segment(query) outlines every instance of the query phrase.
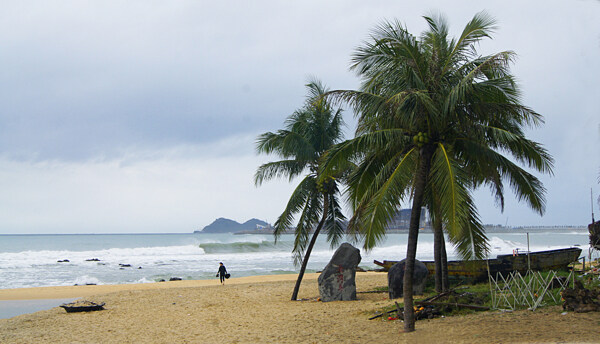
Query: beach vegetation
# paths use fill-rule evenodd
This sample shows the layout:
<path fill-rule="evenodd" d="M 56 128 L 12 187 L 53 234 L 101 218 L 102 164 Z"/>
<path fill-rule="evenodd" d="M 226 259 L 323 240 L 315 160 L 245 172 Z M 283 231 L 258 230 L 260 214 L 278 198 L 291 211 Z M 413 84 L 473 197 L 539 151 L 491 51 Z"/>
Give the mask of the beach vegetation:
<path fill-rule="evenodd" d="M 437 301 L 438 305 L 426 305 L 420 304 L 420 301 L 426 301 L 440 294 L 435 289 L 433 284 L 428 284 L 422 296 L 416 299 L 413 309 L 416 313 L 421 312 L 421 317 L 417 317 L 424 319 L 469 314 L 484 311 L 483 308 L 488 308 L 492 306 L 489 287 L 488 283 L 478 283 L 474 284 L 469 284 L 456 289 Z M 395 320 L 398 318 L 403 319 L 397 316 L 397 307 L 394 302 L 384 307 L 378 308 L 364 314 L 370 316 L 381 314 L 389 314 L 380 318 L 384 320 Z M 475 309 L 457 306 L 456 304 L 461 305 L 467 305 L 481 307 L 483 309 Z M 404 307 L 403 302 L 398 302 L 402 312 Z M 375 291 L 381 288 L 374 288 Z"/>
<path fill-rule="evenodd" d="M 279 177 L 286 177 L 291 181 L 298 177 L 304 176 L 293 192 L 283 211 L 274 224 L 275 241 L 282 234 L 293 228 L 295 237 L 292 251 L 295 265 L 300 265 L 299 275 L 291 299 L 296 300 L 300 286 L 310 255 L 319 233 L 323 230 L 327 233 L 327 239 L 333 247 L 338 244 L 345 231 L 345 217 L 341 208 L 339 184 L 344 176 L 344 170 L 330 169 L 324 174 L 320 168 L 325 154 L 328 150 L 343 139 L 343 126 L 342 109 L 333 107 L 323 95 L 328 91 L 322 83 L 312 79 L 306 86 L 308 93 L 306 103 L 286 119 L 284 129 L 274 132 L 267 132 L 259 136 L 256 143 L 258 153 L 278 155 L 282 160 L 265 163 L 258 168 L 255 174 L 255 184 L 259 185 L 268 180 Z"/>
<path fill-rule="evenodd" d="M 429 300 L 439 295 L 432 283 L 427 283 L 423 295 L 415 299 L 415 304 L 414 308 L 417 312 L 422 311 L 428 311 L 433 317 L 462 315 L 485 311 L 483 308 L 489 308 L 489 310 L 494 310 L 491 290 L 489 282 L 478 282 L 466 279 L 462 279 L 461 286 L 455 288 L 442 298 L 436 299 L 437 305 L 430 305 L 428 310 L 419 302 Z M 538 308 L 551 307 L 561 304 L 565 300 L 556 299 L 557 292 L 551 287 L 546 293 L 541 304 Z M 586 274 L 576 276 L 575 279 L 580 280 L 585 288 L 592 289 L 598 289 L 600 282 L 597 275 Z M 394 321 L 396 317 L 397 306 L 393 302 L 383 308 L 377 308 L 364 314 L 371 316 L 374 314 L 389 314 Z M 568 271 L 545 271 L 539 272 L 542 279 L 547 280 L 550 274 L 559 278 L 567 278 L 571 277 Z M 522 310 L 527 309 L 531 306 L 526 303 L 518 304 L 514 304 L 514 310 Z M 372 288 L 375 291 L 387 290 L 386 286 Z M 459 305 L 477 306 L 483 309 L 476 309 L 465 307 Z M 569 279 L 568 286 L 573 287 L 573 282 Z M 556 294 L 554 300 L 550 295 L 550 293 Z M 390 317 L 381 317 L 385 320 L 389 320 Z M 403 308 L 403 303 L 399 302 L 400 307 Z"/>
<path fill-rule="evenodd" d="M 404 202 L 413 202 L 407 246 L 404 285 L 404 332 L 414 331 L 414 311 L 412 281 L 422 206 L 429 208 L 434 220 L 439 222 L 463 259 L 485 258 L 488 251 L 487 239 L 471 192 L 480 186 L 488 187 L 500 206 L 504 205 L 504 190 L 506 182 L 519 200 L 524 201 L 536 212 L 543 215 L 545 208 L 545 190 L 540 180 L 519 165 L 523 165 L 538 172 L 552 174 L 553 159 L 539 143 L 526 138 L 524 128 L 541 126 L 543 116 L 521 103 L 520 90 L 509 68 L 515 57 L 514 52 L 506 51 L 483 56 L 478 53 L 477 46 L 483 38 L 490 38 L 496 27 L 496 21 L 485 12 L 479 12 L 469 21 L 458 38 L 450 38 L 447 20 L 439 14 L 424 17 L 429 27 L 419 37 L 412 35 L 399 21 L 385 21 L 373 30 L 369 39 L 353 53 L 351 69 L 361 78 L 360 90 L 341 90 L 330 92 L 327 97 L 353 106 L 358 119 L 355 137 L 337 145 L 330 152 L 322 173 L 327 175 L 344 161 L 355 161 L 357 166 L 348 177 L 348 198 L 354 211 L 348 229 L 361 237 L 367 250 L 373 248 L 384 238 L 389 220 Z"/>

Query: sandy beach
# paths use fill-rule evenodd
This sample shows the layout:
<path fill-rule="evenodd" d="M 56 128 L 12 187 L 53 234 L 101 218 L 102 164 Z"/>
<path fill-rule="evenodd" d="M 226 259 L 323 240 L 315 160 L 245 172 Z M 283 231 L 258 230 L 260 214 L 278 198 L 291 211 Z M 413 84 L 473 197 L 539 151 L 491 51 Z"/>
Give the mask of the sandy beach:
<path fill-rule="evenodd" d="M 549 307 L 532 312 L 522 311 L 508 313 L 492 312 L 419 321 L 415 332 L 406 334 L 400 333 L 402 325 L 399 321 L 367 320 L 376 310 L 391 303 L 384 293 L 359 293 L 386 285 L 386 273 L 357 273 L 358 302 L 318 302 L 317 274 L 306 274 L 299 296 L 306 301 L 289 302 L 296 275 L 280 275 L 231 278 L 224 287 L 215 280 L 179 281 L 159 283 L 10 289 L 0 290 L 0 300 L 20 300 L 81 297 L 86 300 L 106 303 L 105 310 L 85 313 L 67 313 L 60 307 L 0 320 L 0 343 L 374 343 L 434 343 L 600 343 L 597 329 L 600 324 L 599 313 L 570 313 L 563 315 L 561 307 Z"/>

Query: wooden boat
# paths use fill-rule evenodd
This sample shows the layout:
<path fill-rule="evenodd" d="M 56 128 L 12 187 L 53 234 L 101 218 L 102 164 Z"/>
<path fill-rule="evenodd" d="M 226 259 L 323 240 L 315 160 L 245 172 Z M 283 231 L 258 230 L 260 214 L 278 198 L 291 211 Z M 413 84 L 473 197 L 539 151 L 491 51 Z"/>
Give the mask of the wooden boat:
<path fill-rule="evenodd" d="M 498 272 L 505 275 L 513 271 L 526 272 L 530 263 L 531 270 L 541 271 L 551 270 L 567 269 L 569 264 L 577 260 L 582 252 L 581 248 L 569 248 L 526 253 L 499 255 L 494 259 L 462 261 L 448 261 L 448 276 L 476 278 L 477 279 L 485 279 L 488 274 L 488 265 L 489 271 L 494 277 Z M 385 272 L 399 261 L 389 261 L 385 260 L 382 262 L 375 260 L 374 263 L 382 267 Z M 435 263 L 432 261 L 422 261 L 432 275 L 435 271 Z"/>
<path fill-rule="evenodd" d="M 70 313 L 75 312 L 83 312 L 103 310 L 105 303 L 97 303 L 89 301 L 75 301 L 77 302 L 66 303 L 59 306 L 66 310 L 66 312 Z"/>
<path fill-rule="evenodd" d="M 527 254 L 520 254 L 516 256 L 510 255 L 498 255 L 497 258 L 500 259 L 510 261 L 512 265 L 512 270 L 516 270 L 523 273 L 528 270 L 528 264 L 530 264 L 532 270 L 537 271 L 554 270 L 567 269 L 569 264 L 578 260 L 583 249 L 575 247 L 571 248 L 533 252 L 529 253 L 529 259 Z"/>

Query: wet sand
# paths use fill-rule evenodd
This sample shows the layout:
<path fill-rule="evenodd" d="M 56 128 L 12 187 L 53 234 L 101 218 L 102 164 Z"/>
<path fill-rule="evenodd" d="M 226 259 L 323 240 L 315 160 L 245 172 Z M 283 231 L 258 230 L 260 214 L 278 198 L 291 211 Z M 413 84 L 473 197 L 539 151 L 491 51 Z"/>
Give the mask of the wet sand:
<path fill-rule="evenodd" d="M 149 284 L 36 288 L 9 290 L 0 290 L 0 300 L 44 299 L 58 297 L 82 297 L 86 300 L 107 303 L 103 311 L 80 313 L 66 313 L 61 307 L 0 320 L 0 343 L 298 343 L 516 343 L 566 343 L 599 342 L 600 315 L 596 313 L 562 315 L 560 307 L 508 313 L 491 312 L 421 321 L 416 323 L 417 331 L 406 334 L 400 333 L 403 324 L 399 321 L 367 320 L 375 311 L 391 303 L 386 294 L 360 292 L 387 285 L 386 274 L 370 272 L 357 274 L 358 301 L 318 303 L 317 274 L 306 274 L 299 296 L 307 301 L 289 301 L 296 275 L 260 276 L 230 279 L 224 287 L 216 281 L 179 281 Z"/>

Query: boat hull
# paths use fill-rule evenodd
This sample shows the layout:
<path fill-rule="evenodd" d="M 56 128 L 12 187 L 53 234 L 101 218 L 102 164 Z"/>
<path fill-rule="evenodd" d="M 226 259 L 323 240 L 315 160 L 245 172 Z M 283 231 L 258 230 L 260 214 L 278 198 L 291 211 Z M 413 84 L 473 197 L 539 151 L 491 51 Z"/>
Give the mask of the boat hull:
<path fill-rule="evenodd" d="M 570 263 L 577 261 L 582 252 L 582 248 L 565 248 L 565 249 L 531 252 L 529 255 L 525 254 L 520 254 L 516 256 L 510 255 L 500 255 L 496 257 L 502 260 L 511 261 L 512 269 L 523 273 L 527 271 L 530 263 L 531 270 L 537 271 L 552 270 L 566 269 Z"/>
<path fill-rule="evenodd" d="M 528 254 L 510 255 L 499 255 L 496 259 L 463 261 L 448 261 L 448 275 L 451 276 L 483 279 L 487 277 L 489 271 L 493 276 L 500 273 L 505 275 L 513 271 L 518 271 L 524 274 L 528 269 L 529 263 L 531 266 L 531 270 L 538 271 L 567 269 L 569 264 L 577 260 L 582 252 L 581 248 L 566 248 L 566 249 L 532 252 Z M 385 260 L 382 262 L 375 261 L 375 264 L 382 266 L 385 271 L 398 262 Z M 435 274 L 435 263 L 432 261 L 423 261 L 430 274 Z"/>

